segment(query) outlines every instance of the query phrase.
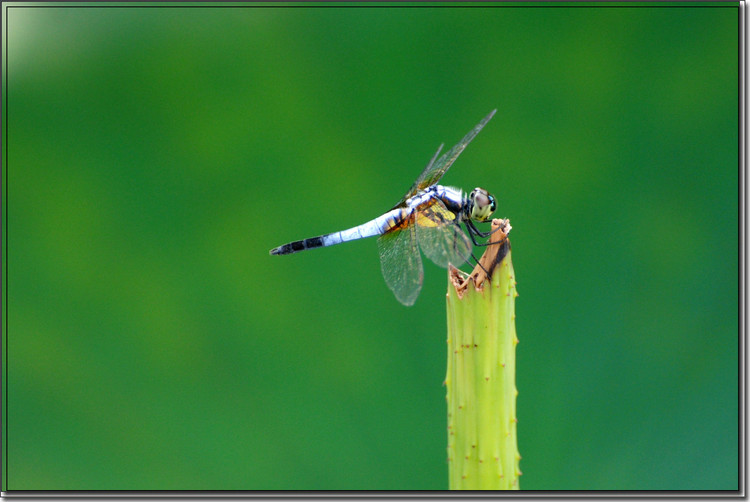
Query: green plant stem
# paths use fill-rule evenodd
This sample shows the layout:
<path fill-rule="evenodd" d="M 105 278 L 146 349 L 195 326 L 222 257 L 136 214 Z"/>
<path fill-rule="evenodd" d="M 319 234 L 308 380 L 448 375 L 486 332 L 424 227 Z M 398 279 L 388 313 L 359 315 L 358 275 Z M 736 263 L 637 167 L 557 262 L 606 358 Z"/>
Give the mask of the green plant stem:
<path fill-rule="evenodd" d="M 496 232 L 492 236 L 502 235 L 504 243 L 488 247 L 480 262 L 491 275 L 489 280 L 480 266 L 468 277 L 461 276 L 457 269 L 451 269 L 447 301 L 448 337 L 448 365 L 446 378 L 448 413 L 448 440 L 449 486 L 451 490 L 470 489 L 498 490 L 503 489 L 519 489 L 519 455 L 517 447 L 515 364 L 515 348 L 517 344 L 514 307 L 517 294 L 507 232 L 511 226 L 504 219 L 506 233 Z"/>

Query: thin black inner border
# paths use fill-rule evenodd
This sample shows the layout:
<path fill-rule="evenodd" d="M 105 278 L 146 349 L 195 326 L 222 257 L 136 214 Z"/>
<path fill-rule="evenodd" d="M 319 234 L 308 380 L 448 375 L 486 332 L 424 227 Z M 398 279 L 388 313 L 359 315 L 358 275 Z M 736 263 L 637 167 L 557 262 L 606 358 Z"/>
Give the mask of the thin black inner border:
<path fill-rule="evenodd" d="M 738 146 L 739 246 L 739 327 L 738 374 L 740 381 L 738 386 L 739 414 L 738 488 L 736 492 L 744 495 L 745 489 L 742 474 L 746 464 L 744 455 L 746 404 L 744 397 L 747 376 L 741 372 L 745 346 L 742 335 L 746 320 L 742 309 L 745 299 L 743 278 L 746 270 L 744 252 L 744 208 L 743 197 L 746 181 L 742 166 L 746 159 L 743 144 L 745 130 L 743 126 L 744 110 L 747 105 L 743 86 L 746 69 L 743 64 L 744 49 L 743 20 L 746 14 L 742 1 L 720 1 L 715 5 L 707 5 L 705 0 L 683 0 L 670 4 L 661 0 L 651 5 L 627 5 L 628 0 L 598 0 L 593 3 L 597 5 L 519 5 L 514 1 L 512 5 L 436 5 L 427 0 L 422 5 L 409 3 L 404 5 L 393 4 L 379 5 L 375 2 L 362 2 L 368 5 L 352 5 L 346 0 L 338 0 L 344 5 L 307 5 L 303 3 L 280 5 L 184 5 L 178 0 L 167 0 L 168 5 L 99 5 L 95 2 L 85 5 L 5 5 L 5 52 L 4 79 L 5 88 L 3 149 L 5 174 L 4 179 L 3 202 L 5 231 L 4 254 L 5 273 L 4 302 L 5 309 L 3 347 L 4 382 L 0 389 L 4 408 L 0 418 L 3 422 L 4 444 L 4 479 L 0 479 L 0 488 L 4 497 L 11 491 L 8 487 L 9 462 L 8 447 L 9 440 L 8 413 L 8 325 L 8 245 L 9 239 L 8 216 L 8 154 L 9 94 L 8 51 L 9 15 L 10 9 L 110 8 L 321 8 L 519 8 L 587 8 L 591 9 L 612 8 L 712 8 L 738 9 Z M 13 490 L 12 493 L 20 494 L 75 493 L 85 492 L 95 494 L 118 493 L 129 493 L 154 494 L 162 491 L 110 491 L 72 490 Z M 735 491 L 720 492 L 714 491 L 701 493 L 734 493 Z M 654 493 L 647 491 L 635 491 L 630 493 Z M 196 493 L 216 493 L 213 491 L 201 491 Z M 618 5 L 598 5 L 609 2 Z M 238 490 L 228 490 L 223 492 L 243 492 Z M 631 0 L 636 4 L 644 0 Z M 691 493 L 674 491 L 669 493 Z M 699 2 L 703 5 L 689 5 Z M 254 492 L 268 494 L 273 492 Z"/>

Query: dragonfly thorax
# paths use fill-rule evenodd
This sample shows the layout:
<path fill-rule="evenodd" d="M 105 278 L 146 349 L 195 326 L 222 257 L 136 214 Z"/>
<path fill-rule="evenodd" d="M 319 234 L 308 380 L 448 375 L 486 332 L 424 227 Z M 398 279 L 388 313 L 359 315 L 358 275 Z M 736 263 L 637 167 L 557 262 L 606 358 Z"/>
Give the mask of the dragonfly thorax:
<path fill-rule="evenodd" d="M 467 208 L 469 217 L 474 220 L 481 222 L 487 221 L 495 210 L 496 208 L 496 201 L 495 197 L 485 190 L 477 187 L 470 194 Z"/>

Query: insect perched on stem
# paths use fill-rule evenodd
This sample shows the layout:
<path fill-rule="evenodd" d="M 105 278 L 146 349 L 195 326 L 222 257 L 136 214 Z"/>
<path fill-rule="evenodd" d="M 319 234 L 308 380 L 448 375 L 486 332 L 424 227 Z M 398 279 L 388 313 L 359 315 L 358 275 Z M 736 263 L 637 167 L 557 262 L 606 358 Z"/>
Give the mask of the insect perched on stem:
<path fill-rule="evenodd" d="M 496 208 L 496 198 L 483 189 L 476 188 L 468 194 L 457 188 L 444 186 L 437 183 L 465 148 L 495 114 L 494 109 L 458 143 L 439 158 L 442 144 L 409 190 L 393 208 L 375 219 L 349 229 L 293 242 L 271 249 L 270 255 L 283 255 L 378 235 L 378 246 L 383 276 L 387 284 L 401 303 L 408 306 L 415 302 L 421 289 L 423 280 L 423 269 L 418 244 L 427 257 L 443 268 L 463 265 L 472 255 L 472 245 L 487 245 L 477 241 L 477 237 L 486 239 L 491 232 L 481 232 L 474 222 L 487 222 Z"/>

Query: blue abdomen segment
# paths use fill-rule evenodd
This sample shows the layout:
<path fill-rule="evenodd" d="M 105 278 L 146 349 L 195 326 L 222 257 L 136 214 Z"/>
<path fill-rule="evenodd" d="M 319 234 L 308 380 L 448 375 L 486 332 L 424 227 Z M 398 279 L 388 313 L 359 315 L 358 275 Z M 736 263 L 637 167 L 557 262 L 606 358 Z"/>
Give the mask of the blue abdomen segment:
<path fill-rule="evenodd" d="M 403 218 L 402 209 L 394 209 L 375 219 L 368 222 L 349 229 L 320 236 L 292 242 L 275 248 L 270 251 L 270 255 L 283 255 L 320 247 L 325 247 L 341 243 L 370 237 L 382 234 Z"/>

